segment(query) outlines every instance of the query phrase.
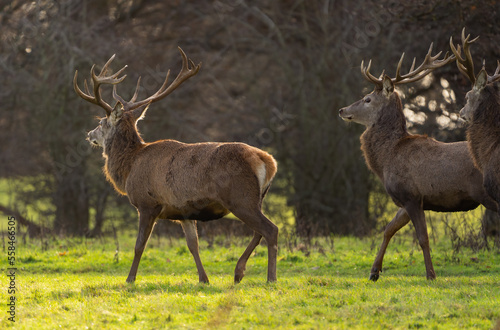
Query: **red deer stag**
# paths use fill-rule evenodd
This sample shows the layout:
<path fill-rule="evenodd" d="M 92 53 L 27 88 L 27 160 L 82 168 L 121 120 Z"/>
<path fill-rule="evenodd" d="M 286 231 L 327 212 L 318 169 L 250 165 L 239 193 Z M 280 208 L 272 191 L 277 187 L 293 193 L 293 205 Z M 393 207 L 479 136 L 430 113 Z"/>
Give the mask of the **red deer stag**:
<path fill-rule="evenodd" d="M 148 143 L 142 140 L 136 126 L 150 104 L 166 97 L 186 80 L 198 73 L 201 64 L 195 65 L 179 47 L 182 58 L 182 68 L 171 84 L 167 86 L 169 71 L 163 84 L 155 94 L 141 101 L 136 101 L 140 84 L 140 78 L 132 99 L 127 102 L 117 94 L 116 85 L 124 80 L 125 75 L 120 77 L 126 66 L 113 74 L 107 76 L 108 68 L 114 57 L 110 58 L 97 76 L 91 68 L 92 95 L 85 80 L 85 92 L 77 86 L 77 71 L 74 77 L 74 88 L 77 94 L 85 100 L 104 108 L 106 115 L 97 127 L 88 133 L 90 143 L 103 148 L 104 168 L 105 175 L 119 193 L 126 195 L 139 212 L 139 227 L 132 266 L 126 282 L 134 282 L 141 257 L 157 219 L 179 220 L 185 233 L 188 247 L 194 258 L 197 268 L 200 282 L 209 282 L 199 256 L 198 238 L 196 220 L 203 221 L 218 219 L 231 212 L 254 231 L 253 238 L 236 264 L 234 282 L 240 282 L 244 275 L 247 261 L 253 251 L 264 236 L 268 246 L 268 281 L 277 281 L 276 273 L 278 229 L 261 211 L 261 205 L 277 169 L 276 160 L 266 152 L 242 143 L 203 143 L 187 144 L 172 140 L 164 140 Z M 100 87 L 104 84 L 113 84 L 113 97 L 117 103 L 112 107 L 102 99 Z"/>
<path fill-rule="evenodd" d="M 396 85 L 418 81 L 437 68 L 441 67 L 454 60 L 454 56 L 445 55 L 443 59 L 439 59 L 441 52 L 432 57 L 432 43 L 423 62 L 416 70 L 414 60 L 409 73 L 402 75 L 401 68 L 404 52 L 398 64 L 395 79 L 383 74 L 378 79 L 370 73 L 371 61 L 365 66 L 361 62 L 361 70 L 363 77 L 375 85 L 374 91 L 348 107 L 339 110 L 341 119 L 366 125 L 366 129 L 360 138 L 362 150 L 368 167 L 380 178 L 387 192 L 395 203 L 400 208 L 393 219 L 387 226 L 384 233 L 384 239 L 371 270 L 370 279 L 374 281 L 378 280 L 385 252 L 390 240 L 394 234 L 411 220 L 415 228 L 418 240 L 423 252 L 427 278 L 432 280 L 436 277 L 431 258 L 424 210 L 431 210 L 443 212 L 465 211 L 473 209 L 482 204 L 491 209 L 496 210 L 496 203 L 488 197 L 482 186 L 481 175 L 472 162 L 467 147 L 467 142 L 443 143 L 426 136 L 409 134 L 398 93 L 394 90 Z"/>
<path fill-rule="evenodd" d="M 493 76 L 488 75 L 483 64 L 482 68 L 476 77 L 474 74 L 474 66 L 470 50 L 470 44 L 478 39 L 469 40 L 470 36 L 465 37 L 465 27 L 462 31 L 461 40 L 465 58 L 461 57 L 461 50 L 460 46 L 454 47 L 452 39 L 450 37 L 450 46 L 456 57 L 457 65 L 459 69 L 472 83 L 472 88 L 466 95 L 466 104 L 460 112 L 460 116 L 469 123 L 467 130 L 467 138 L 471 155 L 477 168 L 483 173 L 483 185 L 489 195 L 500 205 L 500 171 L 498 170 L 500 162 L 500 87 L 497 83 L 500 79 L 500 62 L 497 61 L 497 67 Z"/>

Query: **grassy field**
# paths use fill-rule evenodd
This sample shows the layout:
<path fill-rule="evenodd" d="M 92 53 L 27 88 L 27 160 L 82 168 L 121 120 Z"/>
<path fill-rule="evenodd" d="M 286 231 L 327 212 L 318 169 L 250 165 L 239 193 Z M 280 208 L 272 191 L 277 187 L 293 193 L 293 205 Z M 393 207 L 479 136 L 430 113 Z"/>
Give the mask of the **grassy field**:
<path fill-rule="evenodd" d="M 116 242 L 111 238 L 88 240 L 51 240 L 43 251 L 40 242 L 19 239 L 16 250 L 16 323 L 8 321 L 7 307 L 9 279 L 2 275 L 0 297 L 5 311 L 1 313 L 0 328 L 33 329 L 262 329 L 270 328 L 287 329 L 489 329 L 500 327 L 500 254 L 497 248 L 476 252 L 466 249 L 454 254 L 447 239 L 433 244 L 433 258 L 438 278 L 434 281 L 427 281 L 421 252 L 410 235 L 399 236 L 389 248 L 380 280 L 375 283 L 368 280 L 369 271 L 379 244 L 379 236 L 369 239 L 341 238 L 314 240 L 310 246 L 295 240 L 281 239 L 278 266 L 278 283 L 266 284 L 267 248 L 261 245 L 249 261 L 245 278 L 238 286 L 232 283 L 234 266 L 250 237 L 219 238 L 214 248 L 208 248 L 206 242 L 201 241 L 201 256 L 211 283 L 207 285 L 199 284 L 194 262 L 183 240 L 152 237 L 141 262 L 136 283 L 131 285 L 124 283 L 133 257 L 134 236 L 130 233 L 119 237 L 120 251 L 116 252 Z M 4 256 L 0 265 L 4 274 L 8 267 L 4 236 Z"/>

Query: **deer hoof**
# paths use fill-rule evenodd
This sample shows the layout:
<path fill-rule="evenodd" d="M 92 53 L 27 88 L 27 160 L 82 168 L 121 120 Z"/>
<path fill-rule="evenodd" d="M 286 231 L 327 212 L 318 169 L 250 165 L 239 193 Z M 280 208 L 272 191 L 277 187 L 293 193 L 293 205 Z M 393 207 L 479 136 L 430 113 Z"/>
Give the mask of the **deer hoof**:
<path fill-rule="evenodd" d="M 240 283 L 242 279 L 245 276 L 242 274 L 235 274 L 234 279 L 234 283 L 236 284 Z"/>
<path fill-rule="evenodd" d="M 135 282 L 135 278 L 128 278 L 127 277 L 126 282 L 131 284 Z"/>
<path fill-rule="evenodd" d="M 375 282 L 379 279 L 379 273 L 371 273 L 369 279 Z"/>

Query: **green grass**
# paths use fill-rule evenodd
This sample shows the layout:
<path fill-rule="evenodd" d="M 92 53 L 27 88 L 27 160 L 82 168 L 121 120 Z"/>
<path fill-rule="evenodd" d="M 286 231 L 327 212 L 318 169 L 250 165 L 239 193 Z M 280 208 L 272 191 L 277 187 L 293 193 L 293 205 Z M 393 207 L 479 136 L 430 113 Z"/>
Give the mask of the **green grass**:
<path fill-rule="evenodd" d="M 211 249 L 201 240 L 201 257 L 210 280 L 210 285 L 199 284 L 194 262 L 183 240 L 152 237 L 141 262 L 136 283 L 131 285 L 125 283 L 133 255 L 134 236 L 120 235 L 120 251 L 116 254 L 116 246 L 112 239 L 82 240 L 51 240 L 49 249 L 42 251 L 38 241 L 19 242 L 16 250 L 18 274 L 16 278 L 17 322 L 13 324 L 7 320 L 6 309 L 8 279 L 2 274 L 0 284 L 0 298 L 5 312 L 1 313 L 0 328 L 37 329 L 262 329 L 270 328 L 289 329 L 492 329 L 500 318 L 500 254 L 498 250 L 474 252 L 465 248 L 454 254 L 445 237 L 433 245 L 433 259 L 438 278 L 434 281 L 426 281 L 422 255 L 411 236 L 398 235 L 386 255 L 383 274 L 377 283 L 368 280 L 369 271 L 379 245 L 379 237 L 364 240 L 352 238 L 318 239 L 307 245 L 300 243 L 291 244 L 283 237 L 280 246 L 277 283 L 266 283 L 267 253 L 265 246 L 259 246 L 248 262 L 246 276 L 240 284 L 233 285 L 233 273 L 236 262 L 251 237 L 220 239 L 221 244 Z M 5 251 L 0 265 L 4 274 L 7 267 Z"/>

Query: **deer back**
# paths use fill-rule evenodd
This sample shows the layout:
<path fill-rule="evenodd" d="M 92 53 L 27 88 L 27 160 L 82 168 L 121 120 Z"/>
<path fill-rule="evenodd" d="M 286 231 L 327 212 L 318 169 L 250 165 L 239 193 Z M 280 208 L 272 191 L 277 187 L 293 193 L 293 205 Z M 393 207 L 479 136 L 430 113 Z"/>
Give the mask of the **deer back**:
<path fill-rule="evenodd" d="M 137 154 L 126 183 L 126 191 L 133 205 L 148 204 L 168 205 L 174 208 L 181 209 L 187 205 L 195 203 L 202 204 L 216 203 L 228 208 L 232 196 L 240 189 L 247 189 L 248 198 L 260 199 L 263 192 L 269 184 L 276 171 L 276 163 L 270 155 L 263 151 L 242 143 L 207 143 L 187 144 L 171 140 L 164 140 L 148 144 Z"/>

